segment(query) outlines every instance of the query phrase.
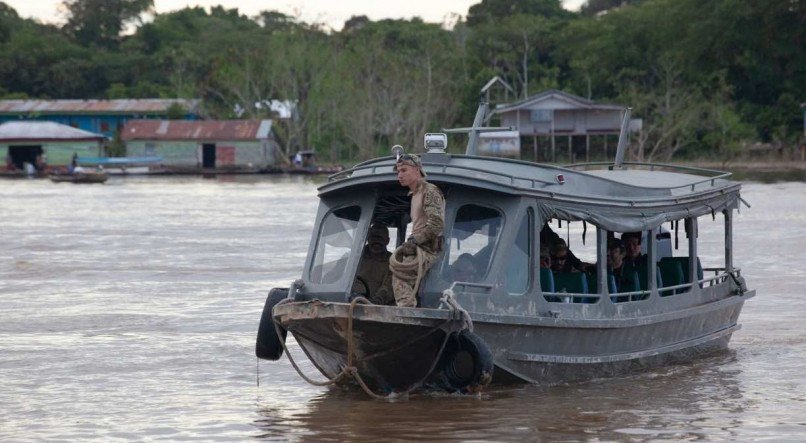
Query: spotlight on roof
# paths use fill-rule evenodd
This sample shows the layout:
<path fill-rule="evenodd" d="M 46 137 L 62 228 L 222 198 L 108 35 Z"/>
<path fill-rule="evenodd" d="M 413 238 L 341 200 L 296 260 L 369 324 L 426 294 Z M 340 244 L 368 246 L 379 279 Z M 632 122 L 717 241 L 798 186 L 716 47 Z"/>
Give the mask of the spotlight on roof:
<path fill-rule="evenodd" d="M 447 135 L 444 133 L 426 133 L 424 137 L 424 145 L 426 152 L 433 153 L 445 153 L 447 146 Z"/>

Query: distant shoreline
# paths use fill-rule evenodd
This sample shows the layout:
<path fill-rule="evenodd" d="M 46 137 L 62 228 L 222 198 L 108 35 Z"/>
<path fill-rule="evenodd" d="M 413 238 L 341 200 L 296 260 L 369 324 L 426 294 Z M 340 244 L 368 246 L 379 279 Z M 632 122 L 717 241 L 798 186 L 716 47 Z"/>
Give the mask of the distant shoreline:
<path fill-rule="evenodd" d="M 806 171 L 806 162 L 802 161 L 782 161 L 728 161 L 724 162 L 712 161 L 697 161 L 675 162 L 671 163 L 683 166 L 698 167 L 700 168 L 734 171 L 778 172 L 795 171 Z"/>

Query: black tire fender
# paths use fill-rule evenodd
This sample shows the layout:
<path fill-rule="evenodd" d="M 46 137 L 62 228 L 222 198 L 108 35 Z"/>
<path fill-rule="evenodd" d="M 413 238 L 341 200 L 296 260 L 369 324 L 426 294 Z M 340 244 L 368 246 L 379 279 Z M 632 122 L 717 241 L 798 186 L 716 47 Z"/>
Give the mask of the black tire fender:
<path fill-rule="evenodd" d="M 486 342 L 479 336 L 468 330 L 464 330 L 450 337 L 443 353 L 440 366 L 449 391 L 470 392 L 476 392 L 491 382 L 494 365 L 493 356 Z"/>
<path fill-rule="evenodd" d="M 279 326 L 281 337 L 278 337 L 273 318 L 273 310 L 274 306 L 287 297 L 289 292 L 288 288 L 274 288 L 269 291 L 263 310 L 256 339 L 255 353 L 258 358 L 268 360 L 277 360 L 282 356 L 284 343 L 287 335 L 287 331 Z"/>

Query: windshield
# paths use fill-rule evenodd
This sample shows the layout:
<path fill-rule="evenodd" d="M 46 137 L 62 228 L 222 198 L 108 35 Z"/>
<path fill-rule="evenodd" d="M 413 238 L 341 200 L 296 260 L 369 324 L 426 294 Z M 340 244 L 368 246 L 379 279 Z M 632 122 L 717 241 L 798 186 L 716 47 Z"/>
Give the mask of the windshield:
<path fill-rule="evenodd" d="M 486 276 L 493 255 L 494 249 L 503 221 L 502 215 L 497 209 L 472 204 L 468 204 L 461 207 L 457 212 L 456 219 L 449 238 L 449 247 L 446 253 L 448 257 L 448 265 L 442 274 L 449 281 L 476 282 L 483 280 Z"/>
<path fill-rule="evenodd" d="M 326 215 L 321 225 L 321 229 L 310 271 L 310 280 L 314 283 L 325 284 L 337 282 L 344 273 L 345 267 L 353 247 L 357 228 L 362 209 L 358 206 L 349 206 L 332 211 Z"/>

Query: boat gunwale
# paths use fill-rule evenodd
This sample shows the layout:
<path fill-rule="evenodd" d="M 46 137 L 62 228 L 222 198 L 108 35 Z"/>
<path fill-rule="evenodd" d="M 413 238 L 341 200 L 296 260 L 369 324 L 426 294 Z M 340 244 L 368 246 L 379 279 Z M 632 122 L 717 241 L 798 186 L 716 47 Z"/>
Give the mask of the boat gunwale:
<path fill-rule="evenodd" d="M 551 314 L 552 311 L 535 315 L 518 315 L 469 311 L 473 323 L 483 323 L 504 324 L 516 326 L 528 326 L 591 329 L 607 329 L 626 328 L 641 325 L 646 325 L 684 318 L 695 314 L 717 310 L 730 305 L 743 302 L 755 296 L 755 290 L 749 290 L 741 294 L 737 294 L 680 309 L 640 316 L 601 318 L 563 318 Z M 406 308 L 382 305 L 357 305 L 352 317 L 358 320 L 384 322 L 392 319 L 425 320 L 433 321 L 438 320 L 447 321 L 452 320 L 452 311 L 432 308 Z M 295 315 L 290 309 L 316 304 L 321 314 L 324 308 L 326 315 L 320 315 L 303 318 L 300 311 L 290 320 L 313 320 L 319 318 L 347 318 L 350 304 L 344 302 L 324 301 L 316 299 L 276 305 L 273 317 L 283 323 L 280 317 Z M 377 315 L 378 310 L 389 310 L 388 314 L 381 316 Z M 458 300 L 461 304 L 462 294 L 456 294 Z M 566 303 L 556 303 L 562 306 Z"/>
<path fill-rule="evenodd" d="M 451 311 L 445 309 L 425 308 L 414 308 L 369 304 L 357 304 L 353 312 L 353 319 L 365 321 L 387 321 L 393 318 L 413 320 L 423 320 L 423 325 L 437 321 L 443 322 L 458 319 Z M 278 318 L 285 316 L 292 320 L 305 320 L 302 315 L 305 311 L 310 312 L 315 308 L 318 314 L 307 319 L 324 318 L 347 318 L 349 314 L 350 303 L 315 299 L 312 300 L 297 301 L 277 305 L 272 313 L 273 317 Z"/>
<path fill-rule="evenodd" d="M 720 299 L 678 309 L 641 316 L 623 316 L 626 314 L 618 314 L 622 317 L 596 318 L 564 318 L 553 315 L 545 315 L 556 312 L 550 310 L 542 316 L 534 315 L 519 315 L 492 313 L 470 312 L 472 320 L 477 323 L 504 323 L 510 325 L 590 329 L 608 329 L 625 328 L 640 325 L 645 325 L 683 318 L 701 312 L 707 312 L 738 303 L 742 303 L 746 300 L 755 296 L 755 290 L 749 290 L 739 295 L 732 295 Z M 569 304 L 558 302 L 547 302 L 551 305 L 565 306 Z"/>

